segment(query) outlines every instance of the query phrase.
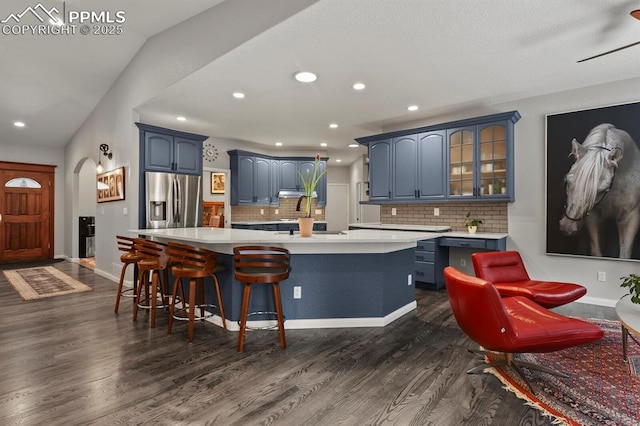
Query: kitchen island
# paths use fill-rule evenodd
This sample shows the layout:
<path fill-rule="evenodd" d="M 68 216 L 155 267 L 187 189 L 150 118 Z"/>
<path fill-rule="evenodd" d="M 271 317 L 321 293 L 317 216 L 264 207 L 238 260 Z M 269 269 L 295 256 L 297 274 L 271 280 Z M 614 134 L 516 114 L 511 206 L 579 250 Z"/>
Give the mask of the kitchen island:
<path fill-rule="evenodd" d="M 233 277 L 233 247 L 243 245 L 269 245 L 287 248 L 291 253 L 291 273 L 289 278 L 281 284 L 282 302 L 286 321 L 285 328 L 316 328 L 384 326 L 416 308 L 415 293 L 413 279 L 415 248 L 418 241 L 443 235 L 436 233 L 378 230 L 360 230 L 346 231 L 340 234 L 315 234 L 309 238 L 269 231 L 203 227 L 198 228 L 148 229 L 131 230 L 131 234 L 162 242 L 176 241 L 206 248 L 218 252 L 218 263 L 224 265 L 226 270 L 218 275 L 223 296 L 227 324 L 230 329 L 237 329 L 241 303 L 242 287 Z M 272 310 L 272 297 L 267 287 L 256 287 L 252 292 L 250 311 L 263 310 Z M 301 287 L 301 298 L 294 299 L 294 287 Z M 214 300 L 213 292 L 205 294 L 208 299 Z"/>

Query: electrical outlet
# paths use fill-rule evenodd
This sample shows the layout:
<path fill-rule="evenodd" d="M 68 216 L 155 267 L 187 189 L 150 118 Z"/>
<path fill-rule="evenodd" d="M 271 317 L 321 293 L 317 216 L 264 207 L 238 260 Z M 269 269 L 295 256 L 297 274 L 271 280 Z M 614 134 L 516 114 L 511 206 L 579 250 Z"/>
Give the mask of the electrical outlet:
<path fill-rule="evenodd" d="M 122 214 L 125 216 L 129 215 L 128 214 L 128 210 L 125 206 L 122 211 Z"/>
<path fill-rule="evenodd" d="M 264 209 L 260 209 L 260 214 L 263 215 L 264 215 Z"/>
<path fill-rule="evenodd" d="M 412 275 L 410 274 L 408 274 L 408 285 L 411 286 L 412 284 Z"/>
<path fill-rule="evenodd" d="M 460 259 L 460 266 L 462 267 L 466 266 L 466 259 Z"/>
<path fill-rule="evenodd" d="M 301 299 L 301 286 L 294 286 L 293 289 L 293 298 L 296 299 Z"/>
<path fill-rule="evenodd" d="M 314 210 L 315 214 L 316 215 L 321 215 L 322 213 L 322 209 L 316 209 Z"/>
<path fill-rule="evenodd" d="M 606 280 L 606 272 L 602 271 L 598 271 L 597 274 L 597 280 L 601 282 L 605 282 Z"/>
<path fill-rule="evenodd" d="M 434 208 L 434 216 L 438 216 L 440 215 L 440 211 L 439 208 Z"/>
<path fill-rule="evenodd" d="M 275 214 L 278 215 L 279 213 L 279 209 L 275 209 Z"/>
<path fill-rule="evenodd" d="M 396 208 L 392 208 L 391 211 L 391 215 L 394 216 L 397 214 L 397 210 Z"/>

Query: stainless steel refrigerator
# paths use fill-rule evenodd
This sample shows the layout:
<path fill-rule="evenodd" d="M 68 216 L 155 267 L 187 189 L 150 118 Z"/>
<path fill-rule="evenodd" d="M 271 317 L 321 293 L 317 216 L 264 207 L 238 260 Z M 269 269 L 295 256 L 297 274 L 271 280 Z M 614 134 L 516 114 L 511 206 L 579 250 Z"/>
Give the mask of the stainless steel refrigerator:
<path fill-rule="evenodd" d="M 146 188 L 146 229 L 152 229 L 194 227 L 202 226 L 202 184 L 200 176 L 167 173 L 145 172 Z"/>

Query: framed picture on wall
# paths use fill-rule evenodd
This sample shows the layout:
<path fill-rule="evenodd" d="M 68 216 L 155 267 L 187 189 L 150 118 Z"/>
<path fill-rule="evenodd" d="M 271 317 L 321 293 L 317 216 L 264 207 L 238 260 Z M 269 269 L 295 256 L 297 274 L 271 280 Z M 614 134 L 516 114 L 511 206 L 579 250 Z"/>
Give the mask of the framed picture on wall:
<path fill-rule="evenodd" d="M 125 190 L 124 167 L 120 167 L 120 168 L 102 173 L 97 175 L 97 203 L 121 200 L 125 200 Z"/>
<path fill-rule="evenodd" d="M 211 174 L 211 194 L 225 194 L 225 173 L 213 172 Z"/>
<path fill-rule="evenodd" d="M 547 253 L 607 258 L 640 260 L 640 180 L 640 102 L 546 115 L 546 221 Z"/>

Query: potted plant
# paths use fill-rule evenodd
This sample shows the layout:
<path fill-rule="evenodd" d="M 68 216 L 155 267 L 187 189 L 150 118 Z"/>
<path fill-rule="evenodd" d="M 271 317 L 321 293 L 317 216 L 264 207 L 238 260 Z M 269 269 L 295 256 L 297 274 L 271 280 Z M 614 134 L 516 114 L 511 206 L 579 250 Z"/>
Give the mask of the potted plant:
<path fill-rule="evenodd" d="M 632 303 L 636 304 L 640 304 L 640 276 L 632 273 L 631 275 L 621 277 L 622 282 L 619 286 L 623 288 L 628 288 L 628 294 L 626 294 L 622 297 L 630 296 Z"/>
<path fill-rule="evenodd" d="M 477 227 L 478 225 L 483 223 L 484 222 L 480 219 L 474 218 L 471 217 L 471 213 L 472 212 L 468 211 L 465 217 L 465 220 L 464 225 L 467 229 L 469 233 L 474 233 L 477 231 Z"/>
<path fill-rule="evenodd" d="M 326 169 L 318 174 L 319 164 L 321 158 L 319 152 L 315 157 L 315 165 L 313 175 L 307 169 L 307 177 L 303 176 L 299 170 L 298 173 L 304 185 L 304 195 L 300 196 L 297 204 L 296 211 L 300 211 L 302 201 L 305 200 L 304 211 L 304 216 L 298 219 L 300 228 L 300 235 L 303 237 L 307 237 L 311 236 L 313 227 L 313 219 L 311 215 L 311 208 L 313 195 L 316 187 L 321 178 L 327 171 Z"/>

